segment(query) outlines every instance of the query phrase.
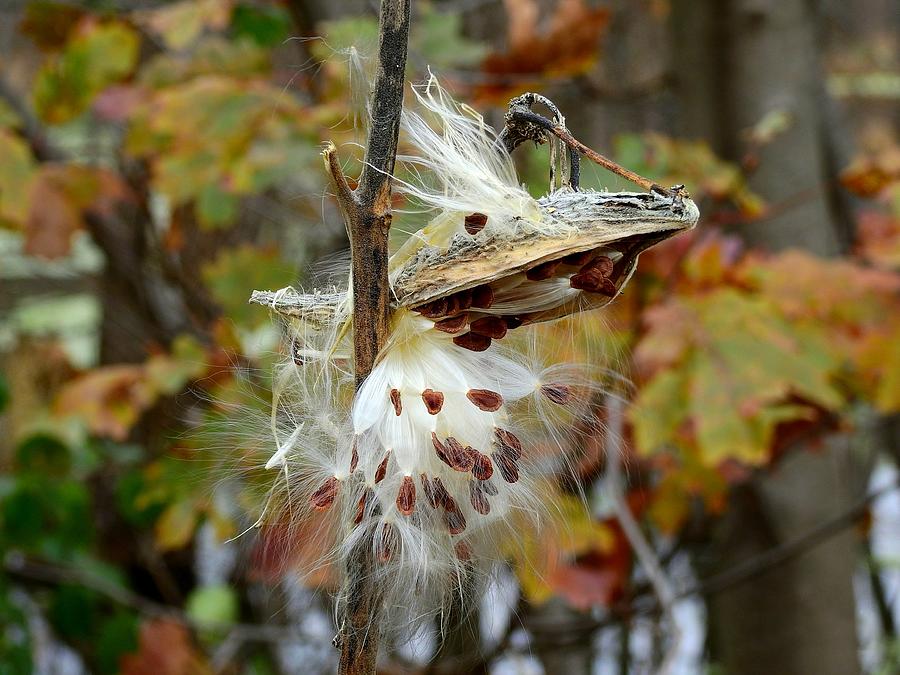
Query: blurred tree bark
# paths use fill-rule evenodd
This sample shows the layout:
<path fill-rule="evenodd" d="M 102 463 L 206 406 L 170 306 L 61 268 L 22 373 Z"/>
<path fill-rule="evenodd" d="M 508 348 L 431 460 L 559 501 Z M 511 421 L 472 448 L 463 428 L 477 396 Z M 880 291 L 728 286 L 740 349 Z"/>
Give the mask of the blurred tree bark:
<path fill-rule="evenodd" d="M 739 226 L 736 231 L 751 245 L 777 250 L 796 246 L 827 257 L 845 252 L 851 228 L 835 199 L 834 122 L 824 90 L 821 43 L 817 38 L 818 5 L 802 0 L 752 0 L 706 1 L 675 0 L 672 13 L 673 41 L 681 109 L 681 132 L 689 136 L 706 135 L 721 154 L 738 162 L 744 157 L 744 133 L 769 113 L 784 112 L 792 121 L 787 131 L 757 151 L 749 181 L 752 188 L 766 200 L 773 213 L 764 219 Z M 855 606 L 852 579 L 859 556 L 854 532 L 849 530 L 795 559 L 708 599 L 710 640 L 713 658 L 733 675 L 767 672 L 794 674 L 846 675 L 859 672 Z M 733 493 L 727 514 L 713 530 L 713 545 L 703 571 L 716 572 L 793 538 L 847 507 L 865 486 L 865 462 L 854 453 L 853 438 L 843 435 L 796 444 L 774 467 Z"/>

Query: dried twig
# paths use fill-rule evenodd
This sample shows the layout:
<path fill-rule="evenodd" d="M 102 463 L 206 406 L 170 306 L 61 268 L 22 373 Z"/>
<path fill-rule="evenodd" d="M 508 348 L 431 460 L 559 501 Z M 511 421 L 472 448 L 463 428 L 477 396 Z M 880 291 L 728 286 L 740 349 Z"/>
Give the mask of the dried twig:
<path fill-rule="evenodd" d="M 394 170 L 402 105 L 410 16 L 410 0 L 381 0 L 378 63 L 370 109 L 370 128 L 363 169 L 357 189 L 351 190 L 337 160 L 333 143 L 326 146 L 324 156 L 351 241 L 353 292 L 354 363 L 357 386 L 369 374 L 388 334 L 390 306 L 388 274 L 388 235 L 391 223 L 391 176 Z M 336 641 L 341 650 L 339 673 L 346 675 L 375 673 L 380 596 L 374 576 L 374 555 L 369 536 L 365 537 L 349 558 L 346 580 L 344 618 Z"/>
<path fill-rule="evenodd" d="M 578 157 L 582 155 L 604 168 L 650 191 L 655 192 L 671 197 L 680 191 L 680 186 L 670 190 L 622 166 L 597 152 L 575 138 L 566 127 L 557 108 L 547 99 L 538 94 L 526 93 L 510 101 L 506 118 L 506 125 L 501 135 L 501 140 L 510 152 L 527 139 L 539 143 L 544 141 L 547 133 L 554 135 L 570 149 L 570 162 L 573 187 L 577 188 L 579 171 Z M 556 118 L 551 121 L 530 109 L 536 103 L 540 103 L 550 109 Z"/>

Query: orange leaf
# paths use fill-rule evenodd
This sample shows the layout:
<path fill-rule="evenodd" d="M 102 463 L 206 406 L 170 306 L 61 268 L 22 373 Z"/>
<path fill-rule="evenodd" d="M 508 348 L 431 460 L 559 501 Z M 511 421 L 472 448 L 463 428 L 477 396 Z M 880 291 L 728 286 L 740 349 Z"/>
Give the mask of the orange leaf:
<path fill-rule="evenodd" d="M 193 645 L 187 628 L 180 623 L 167 619 L 158 619 L 143 623 L 140 629 L 138 653 L 123 656 L 120 663 L 122 675 L 201 675 L 212 672 L 205 660 Z"/>

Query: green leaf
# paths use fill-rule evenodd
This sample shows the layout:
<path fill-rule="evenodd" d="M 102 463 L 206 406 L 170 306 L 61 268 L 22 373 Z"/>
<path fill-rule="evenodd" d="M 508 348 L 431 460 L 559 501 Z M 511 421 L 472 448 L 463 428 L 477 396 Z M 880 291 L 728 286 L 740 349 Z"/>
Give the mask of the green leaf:
<path fill-rule="evenodd" d="M 204 268 L 203 277 L 215 299 L 222 307 L 226 316 L 243 326 L 259 325 L 268 320 L 264 312 L 259 312 L 252 306 L 247 303 L 248 289 L 273 288 L 281 288 L 289 284 L 295 276 L 287 264 L 279 258 L 274 250 L 243 246 L 235 249 L 223 251 L 215 261 Z"/>
<path fill-rule="evenodd" d="M 71 459 L 69 448 L 57 437 L 46 433 L 38 432 L 23 439 L 16 449 L 16 458 L 18 469 L 23 472 L 28 472 L 38 476 L 53 477 L 59 478 L 68 474 L 71 464 Z"/>
<path fill-rule="evenodd" d="M 135 615 L 128 613 L 120 612 L 105 621 L 100 628 L 96 644 L 96 651 L 98 671 L 102 675 L 114 675 L 120 672 L 120 658 L 126 654 L 136 652 L 139 645 L 138 635 L 139 627 L 139 621 Z"/>
<path fill-rule="evenodd" d="M 291 20 L 286 10 L 280 7 L 267 5 L 257 6 L 245 4 L 239 4 L 234 10 L 232 18 L 232 28 L 237 36 L 250 38 L 257 44 L 264 47 L 275 47 L 289 37 L 291 32 Z"/>
<path fill-rule="evenodd" d="M 136 32 L 125 23 L 112 21 L 104 23 L 84 20 L 73 34 L 62 53 L 46 62 L 36 77 L 33 93 L 35 109 L 44 120 L 52 124 L 59 124 L 72 120 L 86 110 L 96 95 L 106 87 L 123 79 L 132 72 L 137 62 L 140 40 Z"/>
<path fill-rule="evenodd" d="M 195 621 L 200 624 L 226 624 L 235 622 L 238 617 L 238 599 L 234 589 L 224 585 L 196 588 L 188 598 L 186 604 L 187 614 Z"/>
<path fill-rule="evenodd" d="M 229 226 L 233 223 L 238 213 L 239 199 L 236 195 L 223 190 L 214 183 L 209 183 L 202 188 L 199 194 L 196 206 L 199 223 L 203 228 L 210 229 Z"/>
<path fill-rule="evenodd" d="M 48 615 L 56 631 L 63 639 L 74 640 L 87 639 L 92 635 L 98 616 L 98 598 L 96 592 L 80 586 L 64 585 L 58 588 L 52 596 Z"/>
<path fill-rule="evenodd" d="M 13 132 L 5 129 L 0 129 L 0 187 L 0 226 L 6 223 L 22 227 L 27 219 L 30 208 L 30 202 L 28 198 L 35 175 L 36 165 L 27 143 Z"/>
<path fill-rule="evenodd" d="M 421 5 L 421 11 L 411 36 L 411 46 L 416 52 L 421 53 L 429 66 L 439 70 L 478 65 L 489 52 L 488 46 L 468 39 L 463 34 L 462 15 L 456 12 L 441 12 L 434 10 L 430 4 Z"/>
<path fill-rule="evenodd" d="M 8 404 L 10 399 L 10 393 L 8 384 L 4 375 L 0 372 L 0 414 L 4 411 Z"/>

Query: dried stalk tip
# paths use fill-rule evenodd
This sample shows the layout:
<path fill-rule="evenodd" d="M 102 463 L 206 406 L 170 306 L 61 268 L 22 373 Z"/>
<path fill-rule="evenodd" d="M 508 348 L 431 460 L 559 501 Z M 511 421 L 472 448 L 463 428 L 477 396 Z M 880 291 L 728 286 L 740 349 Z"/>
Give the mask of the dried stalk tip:
<path fill-rule="evenodd" d="M 423 391 L 422 398 L 429 414 L 434 415 L 438 414 L 441 410 L 444 402 L 444 394 L 441 392 L 432 390 L 430 388 Z"/>
<path fill-rule="evenodd" d="M 485 226 L 487 222 L 487 215 L 480 213 L 474 213 L 465 217 L 464 224 L 465 229 L 468 234 L 474 235 L 481 231 Z"/>
<path fill-rule="evenodd" d="M 390 398 L 393 405 L 396 416 L 400 416 L 402 411 L 401 394 L 398 389 L 395 388 L 390 390 Z"/>
<path fill-rule="evenodd" d="M 487 412 L 496 412 L 503 405 L 503 398 L 499 393 L 484 389 L 470 389 L 465 396 L 477 407 L 481 410 Z"/>
<path fill-rule="evenodd" d="M 317 511 L 324 511 L 331 507 L 335 500 L 337 494 L 339 482 L 336 477 L 332 476 L 325 480 L 321 486 L 310 496 L 309 501 L 310 505 Z"/>
<path fill-rule="evenodd" d="M 403 480 L 397 496 L 396 503 L 398 509 L 403 515 L 408 516 L 412 514 L 415 508 L 416 496 L 416 489 L 414 481 L 410 476 L 406 476 Z"/>

